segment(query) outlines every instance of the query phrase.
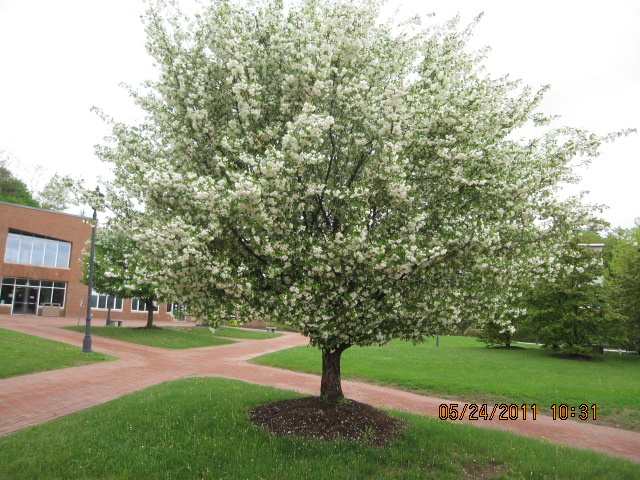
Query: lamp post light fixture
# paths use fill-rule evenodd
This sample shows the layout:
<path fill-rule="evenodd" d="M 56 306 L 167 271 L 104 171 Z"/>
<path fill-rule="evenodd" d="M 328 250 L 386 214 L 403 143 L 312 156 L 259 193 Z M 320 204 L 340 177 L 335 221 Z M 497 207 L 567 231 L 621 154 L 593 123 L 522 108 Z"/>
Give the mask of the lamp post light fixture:
<path fill-rule="evenodd" d="M 88 284 L 87 308 L 85 332 L 82 351 L 84 353 L 92 353 L 91 324 L 91 308 L 94 266 L 95 248 L 95 239 L 97 224 L 97 211 L 96 207 L 93 207 L 93 221 L 91 237 L 89 272 L 87 284 Z M 99 191 L 99 187 L 96 187 L 96 192 L 101 198 L 104 195 Z"/>

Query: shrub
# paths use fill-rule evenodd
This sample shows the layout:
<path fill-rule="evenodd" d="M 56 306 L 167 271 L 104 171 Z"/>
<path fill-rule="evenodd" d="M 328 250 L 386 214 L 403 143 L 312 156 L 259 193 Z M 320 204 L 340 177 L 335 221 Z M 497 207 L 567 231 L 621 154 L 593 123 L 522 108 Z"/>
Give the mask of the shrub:
<path fill-rule="evenodd" d="M 487 347 L 500 346 L 510 347 L 516 329 L 510 325 L 501 325 L 495 322 L 488 321 L 484 324 L 483 329 L 479 331 L 477 340 L 486 344 Z"/>
<path fill-rule="evenodd" d="M 550 346 L 546 345 L 545 348 L 550 348 L 552 351 L 555 357 L 597 361 L 602 360 L 603 348 L 599 346 L 586 345 L 584 346 L 576 345 L 556 346 L 558 345 Z"/>

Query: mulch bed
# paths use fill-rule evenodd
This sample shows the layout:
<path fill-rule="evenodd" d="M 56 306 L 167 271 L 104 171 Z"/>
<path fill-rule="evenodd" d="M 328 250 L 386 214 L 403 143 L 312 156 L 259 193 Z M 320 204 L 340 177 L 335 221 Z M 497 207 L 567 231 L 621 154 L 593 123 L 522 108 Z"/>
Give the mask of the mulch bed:
<path fill-rule="evenodd" d="M 387 444 L 402 432 L 407 425 L 404 421 L 390 416 L 385 412 L 366 404 L 347 399 L 337 402 L 331 402 L 321 397 L 303 397 L 261 405 L 250 410 L 249 417 L 254 424 L 264 428 L 275 435 L 307 438 L 324 441 L 332 441 L 340 439 L 378 446 Z"/>

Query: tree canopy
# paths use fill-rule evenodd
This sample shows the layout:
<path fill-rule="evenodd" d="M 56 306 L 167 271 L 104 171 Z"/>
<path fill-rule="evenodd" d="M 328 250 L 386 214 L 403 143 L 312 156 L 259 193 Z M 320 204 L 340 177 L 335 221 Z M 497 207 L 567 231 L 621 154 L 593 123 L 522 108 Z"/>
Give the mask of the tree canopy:
<path fill-rule="evenodd" d="M 37 194 L 37 198 L 42 208 L 51 210 L 62 211 L 67 209 L 78 200 L 75 196 L 75 192 L 80 188 L 79 182 L 73 179 L 68 175 L 63 176 L 55 173 Z"/>
<path fill-rule="evenodd" d="M 10 165 L 18 161 L 7 149 L 0 149 L 0 201 L 50 210 L 64 211 L 72 204 L 80 203 L 77 192 L 82 191 L 81 182 L 68 175 L 63 176 L 56 173 L 41 190 L 36 190 L 37 183 L 44 170 L 42 164 L 28 169 L 34 171 L 30 189 L 25 182 L 15 176 L 10 169 Z"/>
<path fill-rule="evenodd" d="M 618 237 L 612 250 L 611 259 L 609 263 L 609 271 L 606 278 L 607 292 L 607 305 L 609 309 L 608 320 L 613 323 L 614 329 L 613 341 L 619 346 L 640 353 L 640 219 L 636 219 L 636 227 L 629 230 L 618 231 Z"/>
<path fill-rule="evenodd" d="M 609 333 L 608 323 L 605 317 L 605 294 L 603 280 L 605 272 L 603 258 L 605 254 L 575 240 L 570 245 L 570 250 L 559 259 L 563 267 L 556 278 L 536 283 L 525 293 L 523 305 L 527 312 L 521 324 L 524 331 L 536 337 L 536 341 L 554 349 L 554 353 L 561 355 L 594 358 L 598 357 L 601 353 L 598 349 L 605 343 Z"/>
<path fill-rule="evenodd" d="M 276 0 L 247 5 L 219 0 L 188 21 L 173 5 L 151 7 L 145 18 L 149 50 L 161 74 L 132 96 L 148 115 L 141 125 L 126 125 L 112 120 L 114 143 L 98 149 L 103 159 L 113 163 L 116 179 L 111 187 L 119 199 L 142 207 L 135 221 L 122 217 L 119 228 L 137 240 L 137 259 L 160 294 L 181 301 L 195 315 L 213 322 L 237 313 L 243 320 L 270 318 L 297 326 L 323 353 L 322 396 L 340 398 L 339 354 L 351 345 L 382 345 L 394 338 L 418 341 L 461 320 L 503 322 L 511 313 L 509 307 L 523 280 L 556 274 L 559 258 L 577 227 L 592 222 L 590 210 L 576 197 L 561 200 L 555 195 L 560 182 L 576 182 L 571 166 L 573 159 L 593 157 L 604 138 L 574 128 L 548 128 L 532 140 L 518 139 L 518 129 L 526 124 L 547 125 L 548 119 L 536 110 L 546 88 L 536 91 L 507 77 L 493 78 L 483 71 L 484 52 L 472 52 L 465 47 L 474 27 L 460 28 L 457 21 L 424 29 L 409 24 L 400 29 L 379 22 L 376 2 L 305 0 L 287 6 Z"/>
<path fill-rule="evenodd" d="M 10 203 L 34 207 L 39 207 L 38 203 L 32 196 L 25 183 L 13 175 L 11 171 L 3 165 L 0 165 L 0 201 Z"/>
<path fill-rule="evenodd" d="M 141 282 L 136 279 L 136 267 L 134 253 L 136 249 L 134 241 L 129 237 L 118 233 L 106 226 L 97 230 L 95 241 L 95 252 L 93 278 L 93 288 L 99 293 L 121 298 L 138 298 L 144 300 L 147 308 L 147 328 L 153 328 L 153 305 L 156 298 L 155 289 L 148 283 Z M 85 254 L 84 261 L 84 275 L 86 281 L 89 258 Z"/>

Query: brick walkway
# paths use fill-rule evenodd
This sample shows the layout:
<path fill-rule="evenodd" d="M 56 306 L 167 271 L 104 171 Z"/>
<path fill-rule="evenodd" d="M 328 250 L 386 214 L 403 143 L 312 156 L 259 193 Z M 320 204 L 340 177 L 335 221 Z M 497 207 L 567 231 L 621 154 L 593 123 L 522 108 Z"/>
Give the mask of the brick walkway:
<path fill-rule="evenodd" d="M 96 405 L 165 381 L 194 376 L 230 378 L 307 394 L 319 394 L 319 376 L 248 364 L 247 360 L 267 353 L 295 346 L 307 345 L 307 339 L 297 334 L 287 333 L 280 338 L 258 341 L 244 340 L 234 344 L 177 351 L 170 351 L 127 343 L 93 336 L 93 350 L 118 357 L 116 361 L 38 373 L 0 380 L 0 436 Z M 497 421 L 464 422 L 478 426 L 497 429 L 534 437 L 543 437 L 552 442 L 573 447 L 588 449 L 640 462 L 640 433 L 574 421 L 556 421 L 538 414 L 537 420 Z M 357 382 L 343 381 L 343 391 L 348 398 L 381 407 L 437 417 L 440 404 L 455 402 Z M 27 317 L 0 315 L 0 327 L 75 345 L 81 349 L 83 334 L 62 330 L 58 327 L 76 324 L 76 320 L 67 318 Z M 128 326 L 136 323 L 128 320 Z"/>

